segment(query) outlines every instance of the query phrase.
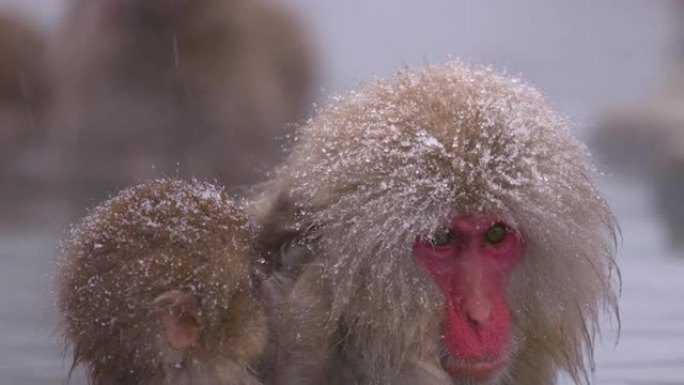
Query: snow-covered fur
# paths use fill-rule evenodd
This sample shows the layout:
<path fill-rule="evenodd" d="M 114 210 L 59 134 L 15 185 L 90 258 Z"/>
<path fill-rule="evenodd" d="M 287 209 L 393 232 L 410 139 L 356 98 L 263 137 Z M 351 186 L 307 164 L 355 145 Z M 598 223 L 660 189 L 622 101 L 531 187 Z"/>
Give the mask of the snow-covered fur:
<path fill-rule="evenodd" d="M 321 269 L 323 276 L 310 283 L 297 282 L 293 295 L 302 295 L 302 286 L 330 287 L 331 295 L 327 318 L 331 329 L 340 332 L 339 324 L 344 324 L 341 346 L 347 356 L 358 357 L 367 384 L 394 383 L 406 360 L 430 361 L 439 366 L 439 325 L 444 316 L 441 294 L 413 258 L 412 247 L 417 235 L 430 234 L 455 214 L 493 213 L 501 216 L 527 239 L 527 251 L 522 267 L 514 274 L 510 300 L 516 321 L 514 364 L 496 384 L 550 384 L 561 369 L 579 383 L 588 380 L 593 364 L 592 350 L 601 310 L 617 311 L 616 285 L 620 282 L 615 261 L 616 224 L 613 214 L 591 179 L 594 171 L 587 149 L 570 134 L 568 121 L 550 109 L 540 93 L 519 80 L 504 77 L 487 68 L 473 68 L 454 62 L 415 71 L 403 70 L 387 81 L 379 80 L 339 98 L 301 129 L 293 153 L 268 186 L 257 205 L 265 242 L 274 256 L 287 256 L 289 247 L 312 249 L 313 264 L 305 270 Z M 284 318 L 298 310 L 285 308 Z M 320 359 L 298 354 L 301 360 Z"/>
<path fill-rule="evenodd" d="M 180 384 L 186 375 L 197 384 L 232 384 L 257 383 L 244 380 L 246 367 L 259 359 L 267 340 L 267 324 L 262 307 L 255 295 L 250 280 L 250 228 L 241 203 L 233 200 L 220 188 L 207 183 L 162 179 L 125 190 L 97 207 L 74 229 L 63 245 L 64 255 L 60 265 L 58 306 L 63 316 L 65 337 L 74 354 L 74 365 L 82 362 L 88 371 L 90 382 L 95 385 Z M 152 305 L 156 297 L 171 290 L 187 291 L 200 300 L 202 336 L 201 347 L 184 352 L 174 351 L 164 343 L 159 324 Z"/>

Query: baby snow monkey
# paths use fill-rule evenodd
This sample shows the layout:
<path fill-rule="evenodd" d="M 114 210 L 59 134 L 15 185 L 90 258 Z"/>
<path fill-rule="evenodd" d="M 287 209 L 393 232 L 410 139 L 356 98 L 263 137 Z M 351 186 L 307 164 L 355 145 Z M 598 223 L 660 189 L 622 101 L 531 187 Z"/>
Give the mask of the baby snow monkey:
<path fill-rule="evenodd" d="M 94 209 L 71 233 L 64 245 L 64 256 L 59 273 L 59 308 L 62 314 L 67 342 L 73 350 L 74 365 L 81 363 L 86 367 L 91 383 L 99 385 L 176 385 L 260 384 L 251 368 L 259 360 L 267 340 L 266 318 L 252 282 L 253 265 L 249 244 L 250 228 L 241 203 L 231 200 L 220 188 L 206 183 L 163 179 L 125 190 Z"/>

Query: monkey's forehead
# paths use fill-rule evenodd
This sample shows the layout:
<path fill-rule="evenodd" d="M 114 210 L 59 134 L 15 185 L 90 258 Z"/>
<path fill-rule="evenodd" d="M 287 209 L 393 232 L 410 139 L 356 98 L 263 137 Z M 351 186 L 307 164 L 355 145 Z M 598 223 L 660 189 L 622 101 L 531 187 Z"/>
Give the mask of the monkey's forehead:
<path fill-rule="evenodd" d="M 130 244 L 137 245 L 146 240 L 153 243 L 159 240 L 178 243 L 192 243 L 208 239 L 244 241 L 249 230 L 250 225 L 244 212 L 242 202 L 232 200 L 225 193 L 222 187 L 199 181 L 185 181 L 173 179 L 161 179 L 124 190 L 109 200 L 96 207 L 81 223 L 72 230 L 70 241 L 83 246 L 96 243 L 113 247 L 123 247 Z"/>
<path fill-rule="evenodd" d="M 311 190 L 312 195 L 320 195 L 318 189 L 346 187 L 369 184 L 416 186 L 422 182 L 438 186 L 445 184 L 468 185 L 471 191 L 479 186 L 490 191 L 512 189 L 518 190 L 523 186 L 533 186 L 539 189 L 594 172 L 586 148 L 570 135 L 567 121 L 549 108 L 539 93 L 518 80 L 505 78 L 488 69 L 472 69 L 458 62 L 416 71 L 404 71 L 388 81 L 380 81 L 340 98 L 300 131 L 297 145 L 283 173 L 292 177 L 294 184 Z"/>

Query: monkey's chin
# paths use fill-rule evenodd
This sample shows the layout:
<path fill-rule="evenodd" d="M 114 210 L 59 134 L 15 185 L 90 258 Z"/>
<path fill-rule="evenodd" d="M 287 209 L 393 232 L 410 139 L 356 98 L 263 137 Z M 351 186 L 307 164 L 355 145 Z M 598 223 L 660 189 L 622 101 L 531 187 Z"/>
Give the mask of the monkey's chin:
<path fill-rule="evenodd" d="M 485 382 L 495 379 L 502 373 L 506 366 L 506 358 L 503 357 L 495 360 L 469 361 L 468 362 L 451 360 L 445 365 L 445 369 L 455 378 L 472 381 Z"/>

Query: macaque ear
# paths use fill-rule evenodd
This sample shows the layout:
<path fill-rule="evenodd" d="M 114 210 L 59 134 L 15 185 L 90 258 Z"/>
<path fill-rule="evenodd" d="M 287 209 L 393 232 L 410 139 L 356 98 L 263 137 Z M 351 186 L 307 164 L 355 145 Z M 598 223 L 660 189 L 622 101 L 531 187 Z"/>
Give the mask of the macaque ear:
<path fill-rule="evenodd" d="M 199 318 L 199 305 L 195 296 L 190 293 L 183 292 L 178 290 L 172 290 L 164 293 L 157 297 L 153 302 L 154 309 L 163 329 L 164 336 L 171 347 L 176 350 L 183 350 L 198 344 L 201 338 L 201 326 Z"/>

